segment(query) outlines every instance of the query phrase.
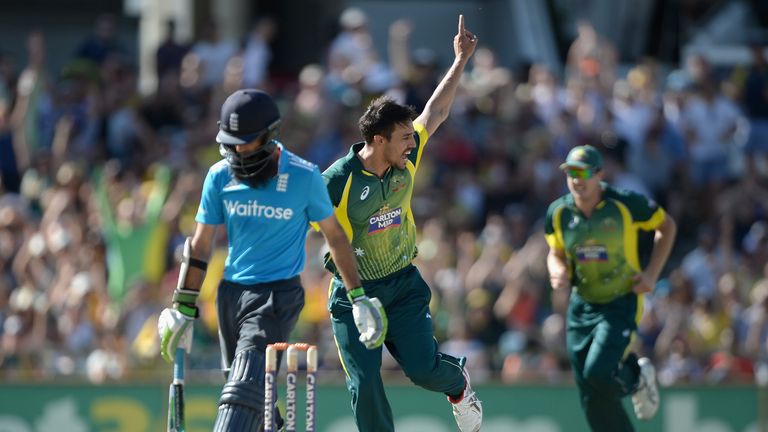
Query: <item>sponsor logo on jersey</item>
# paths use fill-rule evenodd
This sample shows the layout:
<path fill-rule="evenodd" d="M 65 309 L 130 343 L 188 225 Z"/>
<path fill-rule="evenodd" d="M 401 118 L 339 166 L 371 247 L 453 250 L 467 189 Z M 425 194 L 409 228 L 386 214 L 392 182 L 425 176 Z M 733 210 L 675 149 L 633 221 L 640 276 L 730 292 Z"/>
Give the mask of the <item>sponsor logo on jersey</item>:
<path fill-rule="evenodd" d="M 615 232 L 617 228 L 617 224 L 615 220 L 610 218 L 606 218 L 608 219 L 604 219 L 602 223 L 602 227 L 603 231 L 610 232 Z"/>
<path fill-rule="evenodd" d="M 268 219 L 289 220 L 293 217 L 293 209 L 289 208 L 277 207 L 266 205 L 261 205 L 255 200 L 249 200 L 245 203 L 235 200 L 237 201 L 224 200 L 224 205 L 227 212 L 230 216 L 251 217 L 256 217 Z"/>
<path fill-rule="evenodd" d="M 608 261 L 608 255 L 607 248 L 603 245 L 589 245 L 585 246 L 578 246 L 575 251 L 576 257 L 579 262 L 604 262 Z"/>
<path fill-rule="evenodd" d="M 370 190 L 370 188 L 369 186 L 365 186 L 362 191 L 360 198 L 361 201 L 366 199 L 369 194 Z"/>
<path fill-rule="evenodd" d="M 392 228 L 397 227 L 401 225 L 401 221 L 402 209 L 399 207 L 391 210 L 385 207 L 377 214 L 369 218 L 369 226 L 368 233 L 371 234 L 377 233 Z"/>
<path fill-rule="evenodd" d="M 400 175 L 396 176 L 393 176 L 391 180 L 390 189 L 391 193 L 395 193 L 404 188 L 408 185 L 404 182 L 404 176 Z"/>

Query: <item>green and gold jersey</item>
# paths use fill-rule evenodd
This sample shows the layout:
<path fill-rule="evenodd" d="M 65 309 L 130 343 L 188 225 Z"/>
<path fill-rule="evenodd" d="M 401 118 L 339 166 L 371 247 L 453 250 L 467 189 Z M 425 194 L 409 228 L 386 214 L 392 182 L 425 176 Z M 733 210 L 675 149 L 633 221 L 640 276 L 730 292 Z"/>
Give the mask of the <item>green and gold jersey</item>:
<path fill-rule="evenodd" d="M 423 150 L 428 140 L 428 134 L 423 125 L 414 124 L 416 147 L 410 154 L 405 169 L 389 168 L 382 178 L 365 170 L 357 155 L 365 143 L 354 144 L 347 155 L 338 160 L 323 173 L 334 208 L 336 217 L 350 241 L 356 258 L 360 275 L 363 280 L 375 280 L 383 278 L 408 266 L 416 255 L 416 230 L 411 205 L 415 177 Z M 334 273 L 335 267 L 327 255 L 325 265 Z"/>
<path fill-rule="evenodd" d="M 632 277 L 641 271 L 638 244 L 638 230 L 651 231 L 659 227 L 666 217 L 664 210 L 651 200 L 637 193 L 619 190 L 603 184 L 603 196 L 590 218 L 586 218 L 575 205 L 573 196 L 569 193 L 553 202 L 547 210 L 545 232 L 547 241 L 551 248 L 565 251 L 573 288 L 585 300 L 592 303 L 606 303 L 631 291 L 633 284 Z"/>

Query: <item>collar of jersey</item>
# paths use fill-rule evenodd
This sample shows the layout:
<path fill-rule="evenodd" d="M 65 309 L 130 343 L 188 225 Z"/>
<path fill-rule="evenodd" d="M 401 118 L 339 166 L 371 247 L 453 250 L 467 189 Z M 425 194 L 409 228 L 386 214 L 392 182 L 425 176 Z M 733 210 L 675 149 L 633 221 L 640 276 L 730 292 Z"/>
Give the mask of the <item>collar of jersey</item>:
<path fill-rule="evenodd" d="M 606 193 L 609 187 L 607 183 L 601 181 L 602 196 L 600 200 L 595 207 L 595 211 L 601 209 L 605 206 L 607 202 L 606 197 Z M 574 197 L 572 193 L 568 193 L 565 199 L 568 206 L 574 210 L 580 213 L 581 212 L 576 205 Z"/>
<path fill-rule="evenodd" d="M 353 167 L 355 171 L 365 176 L 374 178 L 379 179 L 377 175 L 366 170 L 361 160 L 357 157 L 357 153 L 362 149 L 366 142 L 361 141 L 352 145 L 349 152 L 348 156 Z M 387 169 L 381 178 L 384 178 L 392 172 L 392 167 Z"/>
<path fill-rule="evenodd" d="M 277 141 L 277 147 L 278 157 L 278 174 L 283 173 L 285 172 L 287 168 L 288 158 L 286 157 L 281 157 L 283 156 L 284 146 L 281 142 Z"/>

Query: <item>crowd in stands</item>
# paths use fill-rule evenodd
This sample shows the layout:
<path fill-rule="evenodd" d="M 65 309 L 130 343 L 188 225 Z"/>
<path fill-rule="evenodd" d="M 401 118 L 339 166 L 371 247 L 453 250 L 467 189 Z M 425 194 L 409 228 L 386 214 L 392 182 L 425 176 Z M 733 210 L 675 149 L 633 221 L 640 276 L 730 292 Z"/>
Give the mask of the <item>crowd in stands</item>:
<path fill-rule="evenodd" d="M 466 357 L 474 380 L 561 382 L 571 379 L 565 350 L 564 327 L 568 293 L 551 290 L 544 260 L 548 251 L 542 223 L 548 203 L 565 192 L 565 176 L 558 167 L 572 146 L 590 143 L 603 151 L 607 178 L 616 186 L 639 191 L 658 201 L 676 220 L 680 231 L 673 255 L 654 292 L 647 297 L 635 349 L 655 360 L 663 386 L 679 383 L 768 382 L 768 70 L 763 47 L 754 47 L 752 62 L 724 70 L 713 67 L 705 56 L 693 53 L 679 65 L 662 65 L 649 58 L 622 66 L 614 47 L 583 22 L 560 71 L 535 63 L 514 69 L 500 65 L 492 48 L 480 45 L 466 72 L 449 119 L 430 140 L 422 160 L 413 206 L 419 232 L 417 265 L 433 290 L 432 313 L 441 350 Z M 341 31 L 329 44 L 322 62 L 305 66 L 293 82 L 276 82 L 269 76 L 270 44 L 278 23 L 265 17 L 243 41 L 223 40 L 212 23 L 191 46 L 175 42 L 172 25 L 156 56 L 158 89 L 150 95 L 138 93 L 136 58 L 128 58 L 115 36 L 115 17 L 102 17 L 61 72 L 46 69 L 46 39 L 41 31 L 29 32 L 26 63 L 19 66 L 5 54 L 0 57 L 0 377 L 21 379 L 84 376 L 94 382 L 132 378 L 166 368 L 158 354 L 156 315 L 168 304 L 177 279 L 179 249 L 192 230 L 206 168 L 220 157 L 215 140 L 219 107 L 226 96 L 239 87 L 259 87 L 275 95 L 283 115 L 280 140 L 293 151 L 318 164 L 322 170 L 360 138 L 356 122 L 370 99 L 384 93 L 421 109 L 447 66 L 432 50 L 411 46 L 411 22 L 402 19 L 391 24 L 387 53 L 376 52 L 364 13 L 353 8 L 340 16 Z M 305 272 L 306 305 L 292 340 L 319 344 L 322 370 L 341 376 L 326 309 L 329 275 L 322 267 L 323 238 L 310 231 Z M 214 293 L 226 258 L 226 241 L 220 241 L 210 260 L 190 361 L 193 369 L 217 369 L 219 365 Z M 396 370 L 396 363 L 387 356 L 383 368 Z"/>

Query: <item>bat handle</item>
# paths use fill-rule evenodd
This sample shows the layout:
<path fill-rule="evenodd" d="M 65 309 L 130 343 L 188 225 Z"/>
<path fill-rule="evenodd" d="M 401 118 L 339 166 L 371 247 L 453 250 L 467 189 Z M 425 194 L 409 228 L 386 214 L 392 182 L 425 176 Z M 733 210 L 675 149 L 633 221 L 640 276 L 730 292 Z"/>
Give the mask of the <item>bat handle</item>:
<path fill-rule="evenodd" d="M 184 367 L 185 357 L 185 348 L 177 348 L 176 351 L 174 364 L 173 369 L 173 384 L 184 384 L 184 373 L 185 365 Z"/>
<path fill-rule="evenodd" d="M 168 423 L 167 432 L 185 432 L 183 391 L 184 383 L 184 362 L 186 353 L 184 348 L 177 348 L 175 355 L 173 370 L 173 380 L 169 390 L 169 404 Z"/>

